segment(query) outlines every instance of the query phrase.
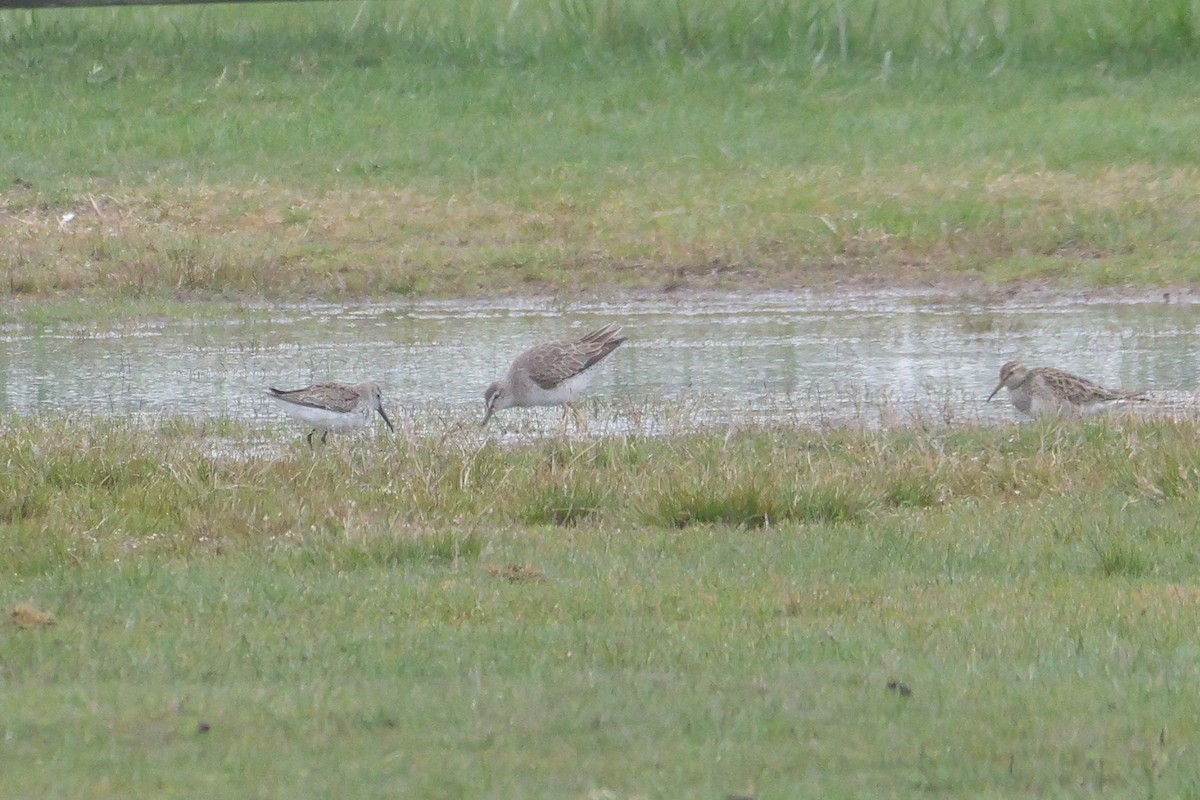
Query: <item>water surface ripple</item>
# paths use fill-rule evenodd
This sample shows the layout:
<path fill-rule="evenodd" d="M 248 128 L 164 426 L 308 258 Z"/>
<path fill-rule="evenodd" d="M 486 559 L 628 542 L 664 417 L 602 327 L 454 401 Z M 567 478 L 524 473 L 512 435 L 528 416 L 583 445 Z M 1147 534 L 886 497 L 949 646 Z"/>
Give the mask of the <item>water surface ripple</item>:
<path fill-rule="evenodd" d="M 482 414 L 481 390 L 523 349 L 538 341 L 579 334 L 612 320 L 624 326 L 629 339 L 593 382 L 593 413 L 610 420 L 674 405 L 695 421 L 722 424 L 748 417 L 783 417 L 803 423 L 878 422 L 884 417 L 1002 422 L 1019 418 L 1006 401 L 984 404 L 1002 362 L 1017 356 L 1031 365 L 1051 364 L 1115 387 L 1150 388 L 1167 407 L 1188 406 L 1200 376 L 1200 327 L 1195 303 L 1140 301 L 1086 302 L 1077 298 L 987 303 L 948 299 L 921 293 L 863 292 L 834 295 L 670 296 L 616 303 L 555 304 L 544 301 L 420 302 L 349 306 L 279 306 L 232 313 L 228 318 L 98 327 L 74 324 L 10 325 L 0 330 L 0 410 L 43 415 L 214 416 L 272 423 L 283 416 L 261 392 L 268 385 L 291 388 L 322 380 L 380 381 L 388 408 L 411 425 L 433 413 L 468 418 Z M 501 428 L 553 429 L 560 416 L 552 410 L 500 414 Z"/>

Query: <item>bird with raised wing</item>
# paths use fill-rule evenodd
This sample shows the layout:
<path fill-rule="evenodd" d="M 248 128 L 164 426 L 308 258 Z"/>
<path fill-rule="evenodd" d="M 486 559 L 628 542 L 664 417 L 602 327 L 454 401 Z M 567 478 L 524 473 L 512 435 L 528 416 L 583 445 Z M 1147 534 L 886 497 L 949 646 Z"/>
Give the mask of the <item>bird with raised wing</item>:
<path fill-rule="evenodd" d="M 591 382 L 599 365 L 627 339 L 621 335 L 620 327 L 609 324 L 574 340 L 566 340 L 539 344 L 519 355 L 512 364 L 505 377 L 492 383 L 484 392 L 485 414 L 482 425 L 486 425 L 495 412 L 512 407 L 564 406 L 564 419 L 569 409 L 579 426 L 579 417 L 573 405 Z"/>
<path fill-rule="evenodd" d="M 355 385 L 327 382 L 292 390 L 282 390 L 272 387 L 267 390 L 267 395 L 282 402 L 287 414 L 311 428 L 306 438 L 311 450 L 313 434 L 321 430 L 321 440 L 323 444 L 329 432 L 337 432 L 361 428 L 369 424 L 373 412 L 378 412 L 391 431 L 395 430 L 383 407 L 381 389 L 376 382 L 366 382 Z"/>
<path fill-rule="evenodd" d="M 1006 363 L 1000 369 L 999 382 L 987 400 L 991 400 L 1002 388 L 1007 389 L 1010 400 L 1017 409 L 1028 416 L 1036 418 L 1048 415 L 1074 416 L 1115 403 L 1148 400 L 1144 392 L 1108 389 L 1080 376 L 1052 367 L 1029 368 L 1014 360 Z"/>

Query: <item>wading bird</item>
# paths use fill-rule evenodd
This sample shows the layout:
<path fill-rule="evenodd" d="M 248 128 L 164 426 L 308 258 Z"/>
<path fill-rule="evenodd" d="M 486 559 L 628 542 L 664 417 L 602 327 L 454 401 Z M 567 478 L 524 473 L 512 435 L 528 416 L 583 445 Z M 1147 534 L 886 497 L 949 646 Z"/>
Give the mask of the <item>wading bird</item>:
<path fill-rule="evenodd" d="M 1089 380 L 1065 371 L 1050 367 L 1029 368 L 1014 360 L 1006 363 L 1000 369 L 999 382 L 989 397 L 988 402 L 1003 388 L 1008 390 L 1010 401 L 1020 412 L 1035 418 L 1047 415 L 1074 416 L 1119 401 L 1146 401 L 1144 392 L 1107 389 Z"/>
<path fill-rule="evenodd" d="M 519 355 L 514 361 L 504 378 L 492 383 L 484 392 L 485 414 L 482 425 L 486 425 L 495 412 L 512 407 L 564 405 L 564 423 L 568 408 L 579 428 L 579 414 L 572 404 L 580 397 L 591 381 L 599 365 L 626 340 L 619 327 L 610 324 L 576 339 L 539 344 Z"/>
<path fill-rule="evenodd" d="M 373 381 L 352 385 L 329 382 L 292 390 L 282 390 L 272 387 L 267 390 L 267 395 L 282 402 L 286 413 L 311 428 L 307 436 L 308 445 L 312 448 L 312 437 L 318 430 L 322 432 L 321 439 L 323 444 L 330 430 L 337 432 L 365 427 L 370 421 L 373 412 L 378 412 L 391 431 L 395 430 L 383 408 L 380 386 Z"/>

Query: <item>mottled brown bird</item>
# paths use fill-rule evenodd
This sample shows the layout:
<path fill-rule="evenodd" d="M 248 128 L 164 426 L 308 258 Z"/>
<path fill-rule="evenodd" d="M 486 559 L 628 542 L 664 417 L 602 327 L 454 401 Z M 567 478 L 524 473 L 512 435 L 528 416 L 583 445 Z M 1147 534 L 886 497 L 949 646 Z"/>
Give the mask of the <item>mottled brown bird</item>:
<path fill-rule="evenodd" d="M 578 399 L 594 377 L 597 367 L 618 347 L 626 340 L 619 327 L 609 324 L 578 339 L 553 342 L 537 345 L 518 356 L 503 379 L 493 382 L 484 393 L 485 415 L 482 425 L 486 425 L 496 411 L 514 407 L 548 406 L 561 405 L 573 411 L 572 403 Z"/>
<path fill-rule="evenodd" d="M 1001 368 L 998 384 L 988 398 L 988 402 L 1003 388 L 1007 389 L 1012 404 L 1021 412 L 1035 418 L 1047 415 L 1074 416 L 1107 403 L 1123 401 L 1146 401 L 1144 392 L 1107 389 L 1089 380 L 1065 371 L 1050 367 L 1028 368 L 1016 360 L 1005 363 Z"/>

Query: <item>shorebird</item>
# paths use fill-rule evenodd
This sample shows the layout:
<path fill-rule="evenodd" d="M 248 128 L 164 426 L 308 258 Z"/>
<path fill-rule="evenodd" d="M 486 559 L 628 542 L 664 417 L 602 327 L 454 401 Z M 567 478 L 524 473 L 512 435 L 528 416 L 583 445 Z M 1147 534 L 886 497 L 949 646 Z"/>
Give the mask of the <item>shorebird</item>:
<path fill-rule="evenodd" d="M 484 392 L 485 408 L 484 427 L 495 412 L 512 407 L 551 406 L 564 405 L 564 425 L 568 408 L 574 416 L 578 428 L 579 417 L 572 403 L 579 398 L 594 376 L 597 366 L 626 340 L 619 327 L 609 324 L 577 339 L 546 343 L 535 346 L 517 357 L 503 379 L 493 382 Z"/>
<path fill-rule="evenodd" d="M 369 423 L 373 411 L 377 411 L 392 432 L 394 428 L 383 408 L 380 386 L 374 382 L 366 382 L 351 386 L 338 383 L 328 382 L 292 390 L 282 390 L 272 387 L 267 390 L 268 396 L 283 402 L 285 411 L 294 418 L 308 425 L 311 429 L 306 437 L 311 450 L 313 434 L 320 430 L 322 444 L 330 431 L 341 431 L 364 427 Z"/>
<path fill-rule="evenodd" d="M 1107 389 L 1089 380 L 1065 371 L 1050 367 L 1028 368 L 1016 360 L 1005 363 L 1000 370 L 999 383 L 988 398 L 988 402 L 1003 388 L 1007 389 L 1012 403 L 1022 413 L 1035 418 L 1047 415 L 1060 415 L 1073 416 L 1114 401 L 1143 401 L 1147 399 L 1143 392 Z"/>

